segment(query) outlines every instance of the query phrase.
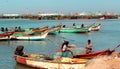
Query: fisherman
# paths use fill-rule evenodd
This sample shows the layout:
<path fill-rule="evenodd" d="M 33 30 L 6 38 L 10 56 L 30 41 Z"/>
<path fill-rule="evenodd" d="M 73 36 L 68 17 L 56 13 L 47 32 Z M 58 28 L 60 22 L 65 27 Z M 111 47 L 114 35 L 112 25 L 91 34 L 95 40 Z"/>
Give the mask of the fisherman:
<path fill-rule="evenodd" d="M 87 44 L 85 48 L 86 50 L 86 54 L 93 52 L 92 51 L 92 46 L 90 38 L 87 42 Z"/>
<path fill-rule="evenodd" d="M 4 32 L 5 31 L 3 26 L 2 28 L 1 26 L 1 31 Z"/>
<path fill-rule="evenodd" d="M 6 26 L 5 31 L 8 32 L 8 28 Z"/>
<path fill-rule="evenodd" d="M 24 53 L 26 52 L 23 52 L 24 46 L 20 45 L 18 46 L 17 47 L 14 53 L 16 54 L 14 55 L 24 56 L 22 57 L 27 57 L 29 56 Z"/>
<path fill-rule="evenodd" d="M 71 52 L 72 56 L 73 54 L 73 52 L 71 51 L 74 47 L 75 49 L 75 46 L 71 46 L 67 45 L 70 43 L 68 41 L 64 41 L 61 47 L 62 52 L 67 52 L 67 51 Z"/>
<path fill-rule="evenodd" d="M 84 24 L 81 24 L 81 28 L 85 27 L 84 26 Z"/>
<path fill-rule="evenodd" d="M 63 28 L 67 27 L 65 26 L 67 25 L 63 25 Z"/>
<path fill-rule="evenodd" d="M 74 24 L 73 22 L 73 26 L 76 26 L 75 22 Z"/>

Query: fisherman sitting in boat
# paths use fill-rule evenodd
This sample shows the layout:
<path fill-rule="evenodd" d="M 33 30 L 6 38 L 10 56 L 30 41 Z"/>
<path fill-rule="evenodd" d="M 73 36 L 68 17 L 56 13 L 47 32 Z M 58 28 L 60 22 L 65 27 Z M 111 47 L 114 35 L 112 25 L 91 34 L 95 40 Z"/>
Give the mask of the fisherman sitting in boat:
<path fill-rule="evenodd" d="M 67 45 L 70 43 L 68 41 L 64 41 L 61 47 L 62 52 L 64 53 L 65 52 L 69 52 L 67 51 L 71 52 L 72 56 L 73 54 L 73 52 L 71 51 L 74 47 L 75 49 L 75 46 L 71 46 Z"/>
<path fill-rule="evenodd" d="M 86 48 L 85 46 L 86 52 L 87 54 L 92 52 L 92 47 L 91 40 L 88 40 L 87 44 Z"/>
<path fill-rule="evenodd" d="M 73 22 L 73 26 L 76 26 L 75 22 L 74 24 Z"/>
<path fill-rule="evenodd" d="M 81 28 L 84 28 L 84 24 L 81 24 Z"/>
<path fill-rule="evenodd" d="M 24 46 L 20 45 L 21 46 L 17 46 L 17 47 L 14 53 L 16 54 L 14 55 L 24 56 L 22 57 L 27 57 L 29 56 L 24 53 L 26 52 L 23 52 Z"/>
<path fill-rule="evenodd" d="M 65 26 L 67 25 L 63 25 L 63 28 L 67 27 Z"/>

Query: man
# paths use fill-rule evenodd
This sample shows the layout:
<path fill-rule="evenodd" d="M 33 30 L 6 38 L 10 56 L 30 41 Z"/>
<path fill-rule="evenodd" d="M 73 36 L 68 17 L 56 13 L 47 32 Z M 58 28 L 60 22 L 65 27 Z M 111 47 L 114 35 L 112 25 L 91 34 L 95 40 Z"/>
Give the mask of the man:
<path fill-rule="evenodd" d="M 61 47 L 62 52 L 67 52 L 67 51 L 71 52 L 72 56 L 73 54 L 73 52 L 71 51 L 74 47 L 75 49 L 75 46 L 71 46 L 67 45 L 70 43 L 68 41 L 64 41 L 64 42 Z"/>
<path fill-rule="evenodd" d="M 88 39 L 87 44 L 85 48 L 86 50 L 86 54 L 88 54 L 92 52 L 92 47 L 91 40 L 89 40 Z"/>

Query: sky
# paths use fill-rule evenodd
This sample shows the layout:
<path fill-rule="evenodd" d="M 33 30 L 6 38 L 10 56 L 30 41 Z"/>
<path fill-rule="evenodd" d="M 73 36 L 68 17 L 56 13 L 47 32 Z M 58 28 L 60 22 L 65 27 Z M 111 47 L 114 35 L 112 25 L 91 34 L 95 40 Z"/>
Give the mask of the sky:
<path fill-rule="evenodd" d="M 55 12 L 60 13 L 74 13 L 89 12 L 91 13 L 92 11 L 92 13 L 100 11 L 98 12 L 109 12 L 120 13 L 120 0 L 0 0 L 0 14 L 4 14 L 9 13 L 9 14 L 13 13 L 20 14 L 25 14 L 29 13 L 30 14 L 45 13 L 57 13 Z"/>

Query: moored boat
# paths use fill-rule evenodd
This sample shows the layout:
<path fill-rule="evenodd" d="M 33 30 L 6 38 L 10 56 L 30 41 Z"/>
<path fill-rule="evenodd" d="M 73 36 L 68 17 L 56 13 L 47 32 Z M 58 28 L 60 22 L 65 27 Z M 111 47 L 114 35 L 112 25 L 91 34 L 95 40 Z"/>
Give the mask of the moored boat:
<path fill-rule="evenodd" d="M 40 56 L 44 56 L 42 55 L 38 55 L 34 57 L 29 56 L 29 57 L 15 56 L 16 63 L 17 62 L 21 64 L 22 64 L 36 68 L 43 69 L 79 69 L 84 67 L 87 61 L 87 59 L 74 59 L 68 58 L 54 59 L 46 59 Z"/>
<path fill-rule="evenodd" d="M 86 63 L 88 60 L 89 59 L 79 59 L 77 58 L 78 59 L 74 58 L 62 57 L 58 57 L 52 58 L 48 57 L 48 55 L 41 54 L 43 55 L 39 54 L 30 54 L 26 55 L 22 53 L 24 52 L 22 52 L 24 47 L 23 46 L 18 46 L 16 49 L 15 54 L 14 58 L 15 56 L 15 61 L 18 63 L 32 67 L 39 69 L 77 69 L 84 68 Z"/>
<path fill-rule="evenodd" d="M 14 33 L 11 37 L 11 40 L 44 40 L 46 37 L 49 31 L 47 30 L 39 34 L 34 34 L 34 32 L 26 32 L 28 33 L 22 32 L 18 32 Z"/>
<path fill-rule="evenodd" d="M 48 30 L 48 26 L 46 26 L 42 28 L 33 28 L 32 31 L 37 32 L 42 32 L 46 30 Z"/>
<path fill-rule="evenodd" d="M 93 23 L 92 25 L 88 26 L 84 26 L 84 27 L 77 25 L 73 26 L 73 28 L 81 29 L 82 28 L 87 28 L 85 29 L 90 28 L 89 30 L 92 31 L 97 31 L 101 28 L 101 24 L 99 24 Z"/>
<path fill-rule="evenodd" d="M 32 31 L 34 31 L 36 33 L 40 33 L 44 31 L 49 30 L 48 34 L 54 34 L 54 35 L 58 34 L 61 27 L 61 25 L 55 25 L 57 26 L 48 27 L 48 26 L 38 29 L 40 28 L 32 29 Z"/>
<path fill-rule="evenodd" d="M 97 31 L 101 28 L 101 24 L 93 24 L 91 27 L 91 31 Z"/>
<path fill-rule="evenodd" d="M 2 32 L 0 35 L 0 40 L 10 40 L 10 36 L 15 32 L 13 31 L 9 32 Z"/>
<path fill-rule="evenodd" d="M 61 25 L 56 25 L 58 26 L 54 26 L 50 28 L 49 29 L 49 33 L 47 34 L 53 34 L 54 35 L 58 34 L 60 29 L 61 29 Z"/>
<path fill-rule="evenodd" d="M 78 29 L 74 28 L 61 28 L 60 31 L 60 33 L 86 33 L 90 32 L 89 29 L 82 28 Z"/>

